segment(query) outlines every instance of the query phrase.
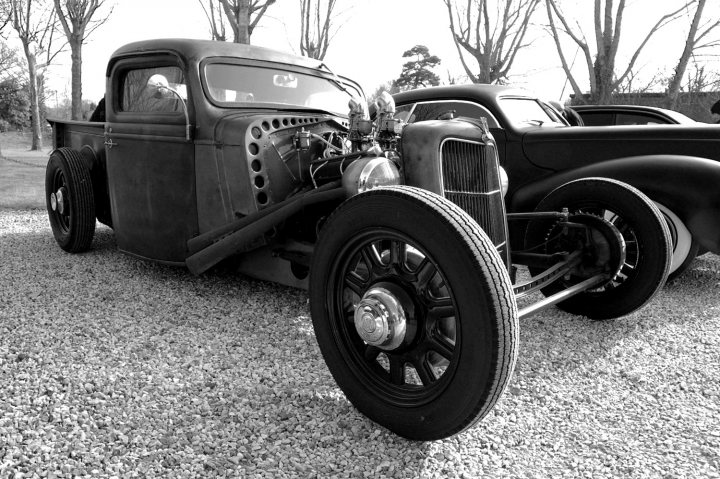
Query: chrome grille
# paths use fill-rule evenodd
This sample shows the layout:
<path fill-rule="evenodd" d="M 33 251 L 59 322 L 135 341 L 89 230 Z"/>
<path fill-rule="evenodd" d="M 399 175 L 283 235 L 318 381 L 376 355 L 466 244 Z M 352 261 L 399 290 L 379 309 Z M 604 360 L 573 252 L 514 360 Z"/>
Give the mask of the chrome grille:
<path fill-rule="evenodd" d="M 501 189 L 498 168 L 497 154 L 494 144 L 451 139 L 444 142 L 441 147 L 441 162 L 444 197 L 458 205 L 477 221 L 497 248 L 504 260 L 507 260 L 507 231 L 504 201 Z"/>

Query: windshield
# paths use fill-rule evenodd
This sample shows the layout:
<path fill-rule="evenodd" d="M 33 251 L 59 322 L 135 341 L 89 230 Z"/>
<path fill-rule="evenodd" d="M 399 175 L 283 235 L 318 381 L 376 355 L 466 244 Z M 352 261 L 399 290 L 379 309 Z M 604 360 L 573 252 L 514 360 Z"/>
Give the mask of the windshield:
<path fill-rule="evenodd" d="M 272 68 L 224 63 L 210 63 L 205 66 L 204 75 L 208 89 L 207 93 L 216 104 L 234 106 L 238 103 L 248 104 L 257 103 L 269 103 L 321 110 L 344 116 L 348 115 L 348 103 L 352 94 L 357 99 L 362 99 L 363 95 L 350 84 L 343 84 L 345 91 L 334 80 L 307 74 Z"/>
<path fill-rule="evenodd" d="M 543 126 L 541 125 L 561 126 L 565 124 L 550 114 L 537 100 L 529 98 L 501 98 L 499 100 L 502 109 L 512 124 L 517 127 L 532 125 Z"/>

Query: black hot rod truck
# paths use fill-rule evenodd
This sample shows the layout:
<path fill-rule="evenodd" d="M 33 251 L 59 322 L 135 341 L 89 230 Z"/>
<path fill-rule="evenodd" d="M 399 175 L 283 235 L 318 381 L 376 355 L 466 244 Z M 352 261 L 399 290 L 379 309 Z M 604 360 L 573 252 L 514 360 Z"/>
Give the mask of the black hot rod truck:
<path fill-rule="evenodd" d="M 407 438 L 430 441 L 466 430 L 491 410 L 509 381 L 517 355 L 518 319 L 551 304 L 601 320 L 624 315 L 644 305 L 665 281 L 669 265 L 670 244 L 667 227 L 656 207 L 639 192 L 617 181 L 597 178 L 576 180 L 554 190 L 546 200 L 563 208 L 506 215 L 504 206 L 505 176 L 498 164 L 497 150 L 485 122 L 469 119 L 434 120 L 406 125 L 394 117 L 392 98 L 384 94 L 376 103 L 376 118 L 371 122 L 360 86 L 336 75 L 321 62 L 246 45 L 190 40 L 154 40 L 130 44 L 114 52 L 108 64 L 104 122 L 52 121 L 54 146 L 46 171 L 47 208 L 54 237 L 65 251 L 79 253 L 90 248 L 97 219 L 113 229 L 119 250 L 140 258 L 182 266 L 197 274 L 231 258 L 249 276 L 308 288 L 314 331 L 328 368 L 350 401 L 372 420 Z M 526 249 L 509 251 L 507 228 L 525 222 Z M 541 289 L 546 297 L 517 311 L 516 299 Z M 527 265 L 532 275 L 513 286 L 515 265 Z"/>

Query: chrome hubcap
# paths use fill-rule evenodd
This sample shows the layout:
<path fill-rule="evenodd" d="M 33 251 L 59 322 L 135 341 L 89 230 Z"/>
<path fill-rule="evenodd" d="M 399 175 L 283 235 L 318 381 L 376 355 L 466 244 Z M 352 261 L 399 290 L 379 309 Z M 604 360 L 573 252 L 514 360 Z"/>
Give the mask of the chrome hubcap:
<path fill-rule="evenodd" d="M 51 207 L 53 211 L 56 211 L 61 214 L 64 214 L 65 206 L 65 201 L 63 189 L 62 187 L 57 190 L 57 192 L 51 193 L 50 198 Z"/>
<path fill-rule="evenodd" d="M 398 298 L 385 288 L 379 287 L 373 287 L 368 290 L 357 305 L 354 314 L 354 321 L 355 327 L 362 340 L 368 344 L 384 350 L 392 350 L 400 346 L 405 338 L 407 327 L 405 312 Z"/>

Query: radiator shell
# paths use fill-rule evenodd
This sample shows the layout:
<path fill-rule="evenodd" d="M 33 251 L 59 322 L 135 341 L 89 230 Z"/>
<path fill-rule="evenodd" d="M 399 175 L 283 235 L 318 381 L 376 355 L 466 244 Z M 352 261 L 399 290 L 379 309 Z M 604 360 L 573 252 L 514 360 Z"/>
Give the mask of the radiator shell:
<path fill-rule="evenodd" d="M 406 184 L 423 188 L 443 196 L 465 210 L 482 228 L 496 247 L 504 261 L 508 264 L 507 221 L 503 195 L 501 189 L 497 148 L 492 137 L 477 124 L 460 120 L 436 120 L 407 125 L 404 130 L 402 140 L 403 175 Z"/>

